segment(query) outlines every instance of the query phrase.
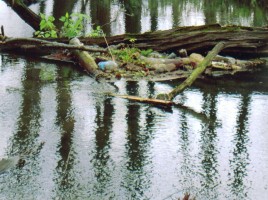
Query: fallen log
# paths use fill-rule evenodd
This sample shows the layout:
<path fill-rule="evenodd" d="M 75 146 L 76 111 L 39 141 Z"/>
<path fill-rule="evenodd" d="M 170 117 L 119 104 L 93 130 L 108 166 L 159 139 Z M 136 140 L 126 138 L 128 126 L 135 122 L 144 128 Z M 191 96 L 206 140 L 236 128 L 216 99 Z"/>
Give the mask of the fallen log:
<path fill-rule="evenodd" d="M 212 60 L 221 50 L 225 48 L 226 44 L 222 42 L 220 42 L 212 49 L 205 58 L 197 67 L 185 81 L 181 84 L 176 87 L 172 91 L 167 94 L 161 94 L 157 95 L 156 99 L 166 100 L 170 101 L 177 95 L 183 91 L 188 87 L 192 85 L 193 82 L 197 79 L 199 75 L 203 73 L 207 67 L 211 64 Z"/>
<path fill-rule="evenodd" d="M 30 9 L 20 0 L 4 0 L 4 2 L 6 2 L 9 7 L 10 5 L 12 9 L 28 24 L 35 30 L 39 30 L 39 25 L 41 21 L 41 18 Z"/>
<path fill-rule="evenodd" d="M 35 52 L 35 54 L 48 54 L 53 51 L 58 50 L 66 49 L 71 50 L 79 50 L 93 52 L 107 53 L 107 50 L 103 48 L 97 47 L 84 46 L 84 45 L 67 44 L 63 43 L 48 41 L 44 39 L 32 38 L 11 38 L 5 37 L 1 40 L 0 38 L 0 51 L 11 51 L 13 50 L 23 52 Z"/>
<path fill-rule="evenodd" d="M 94 58 L 87 52 L 86 51 L 74 50 L 70 52 L 74 55 L 81 67 L 83 67 L 87 72 L 95 77 L 99 76 L 101 73 L 98 69 L 97 63 L 96 65 Z M 70 40 L 70 44 L 72 45 L 81 46 L 82 48 L 83 44 L 76 38 L 74 38 Z"/>
<path fill-rule="evenodd" d="M 115 58 L 119 64 L 119 68 L 112 70 L 104 70 L 104 72 L 98 71 L 92 73 L 91 69 L 86 71 L 92 74 L 103 74 L 98 78 L 103 78 L 113 80 L 120 78 L 124 78 L 127 80 L 137 81 L 141 79 L 144 79 L 152 81 L 162 81 L 187 78 L 191 72 L 204 58 L 201 54 L 192 53 L 189 57 L 182 58 L 178 57 L 171 59 L 166 56 L 162 58 L 145 57 L 136 52 L 136 59 L 147 64 L 144 69 L 144 64 L 140 66 L 132 63 L 126 63 L 120 60 L 120 56 Z M 14 51 L 32 56 L 34 55 L 52 61 L 59 61 L 76 63 L 73 59 L 69 52 L 73 50 L 92 52 L 92 57 L 97 63 L 101 61 L 110 60 L 110 56 L 107 49 L 99 47 L 60 43 L 36 38 L 13 38 L 3 37 L 0 40 L 0 51 Z M 266 61 L 262 59 L 246 60 L 239 60 L 234 58 L 218 56 L 212 61 L 211 68 L 205 71 L 204 75 L 209 76 L 220 76 L 242 72 L 258 70 Z M 135 58 L 131 61 L 135 62 Z M 87 64 L 82 64 L 81 66 L 86 65 Z M 58 51 L 63 50 L 65 51 Z"/>
<path fill-rule="evenodd" d="M 268 56 L 268 28 L 247 27 L 241 26 L 222 26 L 218 24 L 214 24 L 210 25 L 182 27 L 178 27 L 168 30 L 148 32 L 141 34 L 126 34 L 107 37 L 108 45 L 117 45 L 121 43 L 141 49 L 151 49 L 162 52 L 167 51 L 177 51 L 181 49 L 185 49 L 190 53 L 205 53 L 215 46 L 220 41 L 225 42 L 226 48 L 221 52 L 228 55 L 243 56 Z M 95 44 L 106 48 L 106 44 L 103 38 L 80 38 L 80 41 L 86 45 Z M 130 38 L 134 38 L 136 39 L 134 44 L 130 43 Z M 56 41 L 67 42 L 67 39 L 56 39 Z"/>

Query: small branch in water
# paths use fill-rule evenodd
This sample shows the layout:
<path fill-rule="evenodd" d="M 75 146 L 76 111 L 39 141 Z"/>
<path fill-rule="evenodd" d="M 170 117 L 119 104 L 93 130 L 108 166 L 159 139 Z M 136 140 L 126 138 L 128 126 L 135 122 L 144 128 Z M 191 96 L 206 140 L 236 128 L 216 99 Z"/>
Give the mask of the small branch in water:
<path fill-rule="evenodd" d="M 115 94 L 109 93 L 111 94 L 107 94 L 110 96 L 122 98 L 138 102 L 142 103 L 146 103 L 157 106 L 164 108 L 171 108 L 173 104 L 173 102 L 172 101 L 160 100 L 158 99 L 144 98 L 136 96 L 126 95 L 121 95 Z"/>

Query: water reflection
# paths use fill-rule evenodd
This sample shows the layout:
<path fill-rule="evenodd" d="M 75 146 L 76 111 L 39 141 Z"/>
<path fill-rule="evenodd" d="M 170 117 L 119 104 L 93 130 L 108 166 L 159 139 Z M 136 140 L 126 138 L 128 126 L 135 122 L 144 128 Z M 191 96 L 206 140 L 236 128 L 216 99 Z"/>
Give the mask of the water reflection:
<path fill-rule="evenodd" d="M 73 168 L 75 154 L 73 144 L 73 136 L 75 120 L 73 115 L 72 100 L 70 84 L 70 80 L 63 79 L 63 80 L 57 82 L 57 86 L 56 90 L 57 94 L 57 107 L 56 114 L 57 112 L 56 121 L 56 125 L 60 128 L 59 133 L 61 136 L 60 141 L 58 145 L 58 152 L 60 156 L 60 160 L 58 161 L 58 165 L 55 172 L 56 174 L 55 180 L 57 183 L 56 188 L 57 186 L 56 192 L 57 191 L 56 197 L 64 198 L 68 198 L 68 196 L 62 196 L 66 190 L 72 193 L 73 185 L 71 185 L 75 182 L 71 173 Z M 67 68 L 58 68 L 57 73 L 57 77 L 66 77 L 66 74 L 70 73 L 70 70 Z"/>
<path fill-rule="evenodd" d="M 97 105 L 96 110 L 96 117 L 95 122 L 97 126 L 96 125 L 95 138 L 95 153 L 92 161 L 94 166 L 93 168 L 97 182 L 94 186 L 94 189 L 97 194 L 101 197 L 102 196 L 111 196 L 112 194 L 107 193 L 107 190 L 106 190 L 108 182 L 110 181 L 112 172 L 109 167 L 108 162 L 110 159 L 109 153 L 110 151 L 110 135 L 112 131 L 113 120 L 114 108 L 111 99 L 106 99 L 103 104 L 103 106 Z"/>
<path fill-rule="evenodd" d="M 198 175 L 196 172 L 196 167 L 194 161 L 193 163 L 194 158 L 191 154 L 192 149 L 191 148 L 191 138 L 189 134 L 191 134 L 190 127 L 189 129 L 190 126 L 187 119 L 187 115 L 184 111 L 181 116 L 181 120 L 180 139 L 180 151 L 182 155 L 182 156 L 179 173 L 180 188 L 182 192 L 180 193 L 185 193 L 187 192 L 193 194 L 191 195 L 196 195 L 198 186 L 197 181 L 194 179 L 198 179 Z"/>
<path fill-rule="evenodd" d="M 41 78 L 43 69 L 37 63 L 2 57 L 2 63 L 0 77 L 0 116 L 1 140 L 0 150 L 1 156 L 24 154 L 26 162 L 23 168 L 16 167 L 7 172 L 0 175 L 0 189 L 0 199 L 40 199 L 44 198 L 55 199 L 110 199 L 162 199 L 176 192 L 172 197 L 177 198 L 184 192 L 188 191 L 202 199 L 246 199 L 257 198 L 261 199 L 267 197 L 267 177 L 261 175 L 267 174 L 267 158 L 266 143 L 258 145 L 259 138 L 255 135 L 261 134 L 265 142 L 267 125 L 259 122 L 257 128 L 252 117 L 252 111 L 258 119 L 267 119 L 267 113 L 258 109 L 266 110 L 267 92 L 255 93 L 260 90 L 256 87 L 248 87 L 240 81 L 240 90 L 234 88 L 237 83 L 231 87 L 206 84 L 200 85 L 201 89 L 189 89 L 179 97 L 183 103 L 189 106 L 197 105 L 213 120 L 209 122 L 200 119 L 180 109 L 174 108 L 172 112 L 167 112 L 157 108 L 117 98 L 106 98 L 101 92 L 109 87 L 88 77 L 78 75 L 66 66 L 57 67 L 53 65 L 53 72 L 56 77 L 51 81 L 45 81 Z M 118 87 L 118 93 L 143 96 L 153 96 L 161 91 L 166 91 L 170 89 L 166 83 L 149 83 L 145 81 L 139 83 L 119 81 L 114 84 Z M 257 162 L 253 162 L 255 157 L 260 158 Z M 261 182 L 254 178 L 263 177 Z M 52 67 L 46 63 L 45 69 Z"/>
<path fill-rule="evenodd" d="M 77 0 L 67 0 L 69 1 L 61 0 L 56 0 L 55 2 L 54 0 L 52 14 L 57 20 L 55 20 L 55 24 L 57 27 L 61 27 L 62 26 L 62 22 L 59 21 L 60 17 L 65 15 L 68 11 L 68 13 L 72 13 L 75 5 L 77 2 Z"/>
<path fill-rule="evenodd" d="M 111 24 L 110 26 L 111 18 L 111 0 L 104 0 L 100 1 L 91 1 L 90 4 L 90 10 L 91 18 L 93 23 L 93 27 L 95 30 L 97 26 L 101 26 L 104 32 L 108 35 L 110 35 L 111 31 Z"/>
<path fill-rule="evenodd" d="M 218 188 L 220 183 L 220 179 L 218 169 L 218 161 L 217 157 L 218 153 L 217 146 L 218 141 L 217 128 L 218 124 L 216 120 L 212 120 L 207 124 L 202 125 L 201 134 L 200 146 L 201 150 L 200 155 L 202 160 L 201 162 L 202 172 L 201 186 L 202 184 L 201 196 L 210 199 L 218 199 L 219 195 Z M 203 92 L 203 99 L 204 103 L 203 105 L 203 109 L 206 113 L 211 119 L 217 119 L 217 94 L 213 92 L 209 93 Z"/>
<path fill-rule="evenodd" d="M 11 193 L 6 193 L 9 195 L 5 198 L 20 198 L 26 190 L 31 192 L 30 198 L 36 198 L 37 194 L 32 192 L 38 190 L 37 184 L 35 184 L 37 176 L 39 175 L 38 170 L 40 167 L 38 162 L 37 162 L 42 145 L 38 140 L 40 128 L 41 118 L 41 106 L 40 108 L 41 100 L 40 95 L 42 87 L 41 83 L 36 83 L 39 77 L 40 69 L 34 67 L 33 63 L 27 62 L 23 73 L 21 82 L 23 89 L 21 92 L 22 97 L 19 115 L 16 122 L 16 127 L 15 131 L 10 139 L 9 143 L 10 143 L 7 153 L 8 156 L 19 155 L 23 157 L 23 160 L 26 160 L 26 164 L 21 171 L 14 170 L 6 180 L 7 184 L 3 192 L 7 189 L 7 192 L 11 187 L 17 192 Z M 28 173 L 32 168 L 37 169 L 32 174 Z M 28 184 L 32 184 L 32 188 L 28 188 Z M 33 162 L 29 162 L 30 159 Z"/>
<path fill-rule="evenodd" d="M 126 135 L 127 133 L 126 152 L 127 156 L 126 167 L 124 186 L 129 192 L 129 196 L 133 199 L 139 199 L 144 196 L 144 191 L 148 185 L 146 185 L 147 180 L 144 180 L 143 175 L 144 174 L 143 169 L 145 162 L 144 148 L 143 145 L 146 145 L 146 141 L 141 139 L 142 135 L 142 127 L 140 127 L 140 110 L 141 108 L 139 104 L 133 104 L 129 103 L 127 106 L 127 112 L 126 116 L 127 124 L 127 130 Z M 129 95 L 138 95 L 139 88 L 138 84 L 133 82 L 129 82 L 126 86 L 126 91 L 127 89 Z"/>
<path fill-rule="evenodd" d="M 100 25 L 107 35 L 115 35 L 125 33 L 135 33 L 167 29 L 178 26 L 184 26 L 199 25 L 215 23 L 219 23 L 222 25 L 234 24 L 248 26 L 268 26 L 267 3 L 250 3 L 253 1 L 241 1 L 229 0 L 225 1 L 217 0 L 213 1 L 205 0 L 200 1 L 192 0 L 184 0 L 180 1 L 176 0 L 128 0 L 105 0 L 101 1 L 85 0 L 71 0 L 69 1 L 56 0 L 52 1 L 45 1 L 29 6 L 37 13 L 45 13 L 49 15 L 53 14 L 55 18 L 58 19 L 67 12 L 83 13 L 89 15 L 91 19 L 91 24 L 85 24 L 87 32 Z M 26 25 L 19 21 L 15 13 L 8 9 L 4 2 L 0 2 L 1 10 L 3 9 L 3 13 L 0 18 L 8 35 L 15 36 L 18 32 L 12 24 L 19 24 L 28 29 L 22 35 L 28 34 L 28 36 L 32 36 L 32 30 Z M 62 22 L 56 19 L 55 23 L 60 26 Z M 14 20 L 13 23 L 6 23 L 10 20 Z"/>
<path fill-rule="evenodd" d="M 123 0 L 123 4 L 125 9 L 125 29 L 127 33 L 137 33 L 141 32 L 141 18 L 142 4 L 142 0 Z"/>
<path fill-rule="evenodd" d="M 235 132 L 234 138 L 232 142 L 234 146 L 233 147 L 233 157 L 230 161 L 230 166 L 233 172 L 229 174 L 230 182 L 230 189 L 234 199 L 246 199 L 248 195 L 249 189 L 249 182 L 247 176 L 248 172 L 247 167 L 249 163 L 249 158 L 248 149 L 250 144 L 248 143 L 250 142 L 248 134 L 248 121 L 250 110 L 249 110 L 251 99 L 250 94 L 243 94 L 242 96 L 237 119 L 236 134 Z"/>

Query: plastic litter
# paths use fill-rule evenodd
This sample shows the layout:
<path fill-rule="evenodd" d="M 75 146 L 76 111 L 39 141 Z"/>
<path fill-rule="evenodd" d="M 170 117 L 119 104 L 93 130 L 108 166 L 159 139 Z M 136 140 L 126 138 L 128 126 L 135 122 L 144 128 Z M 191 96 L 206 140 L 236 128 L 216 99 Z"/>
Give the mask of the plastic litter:
<path fill-rule="evenodd" d="M 99 70 L 100 69 L 104 71 L 107 70 L 113 70 L 117 68 L 118 68 L 118 64 L 116 62 L 112 61 L 102 61 L 98 63 Z"/>

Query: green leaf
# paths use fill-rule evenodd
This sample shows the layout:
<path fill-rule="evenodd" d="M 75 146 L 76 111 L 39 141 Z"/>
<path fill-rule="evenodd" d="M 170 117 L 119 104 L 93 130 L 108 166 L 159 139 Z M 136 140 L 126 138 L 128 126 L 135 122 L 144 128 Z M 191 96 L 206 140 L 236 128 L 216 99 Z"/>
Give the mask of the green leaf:
<path fill-rule="evenodd" d="M 65 22 L 66 18 L 67 17 L 62 16 L 59 20 L 63 22 Z"/>
<path fill-rule="evenodd" d="M 40 13 L 40 17 L 43 19 L 47 18 L 46 17 L 43 13 Z"/>
<path fill-rule="evenodd" d="M 57 37 L 57 32 L 54 30 L 52 30 L 51 33 L 51 37 L 53 38 L 57 38 L 58 36 Z"/>
<path fill-rule="evenodd" d="M 47 25 L 46 22 L 41 21 L 40 26 L 40 30 L 41 30 L 45 29 Z"/>
<path fill-rule="evenodd" d="M 56 19 L 52 16 L 49 16 L 48 19 L 48 20 L 52 22 Z"/>

